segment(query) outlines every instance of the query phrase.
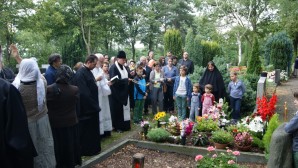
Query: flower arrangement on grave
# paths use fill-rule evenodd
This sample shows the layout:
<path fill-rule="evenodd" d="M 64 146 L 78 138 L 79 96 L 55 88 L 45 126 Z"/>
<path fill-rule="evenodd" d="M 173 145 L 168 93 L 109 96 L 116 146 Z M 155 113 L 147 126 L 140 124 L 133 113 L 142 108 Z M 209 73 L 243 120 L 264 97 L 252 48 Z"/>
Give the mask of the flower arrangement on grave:
<path fill-rule="evenodd" d="M 165 126 L 166 122 L 165 123 L 166 119 L 166 113 L 164 112 L 158 112 L 158 113 L 154 115 L 154 120 L 157 121 L 157 127 L 161 127 L 161 124 Z"/>
<path fill-rule="evenodd" d="M 179 121 L 178 123 L 178 118 L 175 116 L 171 115 L 169 119 L 168 120 L 167 131 L 171 133 L 171 134 L 176 136 L 180 135 L 180 131 L 181 129 Z"/>
<path fill-rule="evenodd" d="M 141 121 L 141 126 L 143 130 L 142 129 L 144 139 L 146 139 L 146 136 L 148 132 L 150 125 L 149 121 Z"/>
<path fill-rule="evenodd" d="M 240 167 L 238 163 L 237 162 L 237 156 L 241 155 L 239 151 L 233 151 L 229 149 L 227 149 L 226 153 L 224 152 L 218 153 L 216 152 L 214 147 L 212 146 L 210 146 L 207 148 L 208 152 L 206 156 L 201 155 L 197 155 L 195 158 L 195 160 L 197 163 L 197 167 L 200 168 L 220 167 L 236 168 Z"/>
<path fill-rule="evenodd" d="M 274 93 L 268 102 L 268 99 L 264 96 L 261 98 L 257 98 L 257 112 L 253 115 L 255 116 L 259 116 L 261 117 L 263 121 L 269 121 L 271 118 L 275 113 L 276 106 L 277 100 L 277 95 L 275 94 Z"/>
<path fill-rule="evenodd" d="M 220 129 L 218 130 L 213 132 L 212 135 L 211 140 L 215 143 L 224 144 L 228 144 L 232 142 L 234 138 L 233 138 L 232 134 L 222 129 Z"/>
<path fill-rule="evenodd" d="M 211 132 L 216 130 L 219 129 L 218 122 L 219 121 L 208 118 L 208 116 L 204 116 L 202 117 L 198 116 L 196 119 L 197 122 L 195 126 L 193 127 L 195 127 L 195 131 L 200 132 L 207 132 L 211 133 Z"/>
<path fill-rule="evenodd" d="M 192 133 L 193 125 L 194 127 L 194 122 L 193 122 L 188 119 L 186 119 L 180 122 L 181 134 L 182 137 L 190 135 Z"/>
<path fill-rule="evenodd" d="M 224 126 L 228 123 L 230 122 L 226 119 L 227 116 L 224 111 L 228 109 L 228 103 L 226 102 L 224 103 L 223 99 L 220 99 L 218 103 L 216 101 L 213 106 L 211 106 L 208 110 L 208 115 L 207 115 L 209 119 L 218 120 L 218 122 L 219 126 Z M 206 117 L 205 115 L 204 117 Z"/>
<path fill-rule="evenodd" d="M 236 147 L 247 147 L 252 145 L 253 139 L 251 135 L 249 134 L 251 133 L 245 132 L 241 132 L 243 133 L 238 133 L 234 138 L 234 142 Z"/>

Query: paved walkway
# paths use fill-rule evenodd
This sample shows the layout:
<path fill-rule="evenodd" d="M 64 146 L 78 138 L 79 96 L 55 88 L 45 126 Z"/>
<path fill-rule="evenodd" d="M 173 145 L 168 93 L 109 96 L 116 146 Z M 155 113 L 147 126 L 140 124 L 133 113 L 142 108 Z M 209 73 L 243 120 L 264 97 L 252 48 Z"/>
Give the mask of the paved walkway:
<path fill-rule="evenodd" d="M 288 121 L 293 117 L 298 108 L 294 105 L 294 99 L 293 95 L 294 91 L 297 91 L 298 93 L 298 78 L 292 78 L 285 82 L 281 83 L 276 89 L 276 92 L 278 99 L 276 111 L 280 116 L 280 121 L 284 121 L 284 106 L 285 102 L 287 103 L 288 115 L 287 114 L 288 120 Z"/>

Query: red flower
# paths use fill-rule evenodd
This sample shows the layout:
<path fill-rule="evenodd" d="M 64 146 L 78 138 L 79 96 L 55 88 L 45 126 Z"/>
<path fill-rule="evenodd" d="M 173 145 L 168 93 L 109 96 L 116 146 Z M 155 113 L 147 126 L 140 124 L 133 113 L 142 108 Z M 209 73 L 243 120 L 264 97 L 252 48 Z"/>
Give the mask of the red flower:
<path fill-rule="evenodd" d="M 277 96 L 274 94 L 273 94 L 269 101 L 269 103 L 266 97 L 264 96 L 261 98 L 257 98 L 257 115 L 261 116 L 262 120 L 265 121 L 268 119 L 268 122 L 274 114 L 275 112 L 276 107 L 275 107 L 277 100 Z"/>

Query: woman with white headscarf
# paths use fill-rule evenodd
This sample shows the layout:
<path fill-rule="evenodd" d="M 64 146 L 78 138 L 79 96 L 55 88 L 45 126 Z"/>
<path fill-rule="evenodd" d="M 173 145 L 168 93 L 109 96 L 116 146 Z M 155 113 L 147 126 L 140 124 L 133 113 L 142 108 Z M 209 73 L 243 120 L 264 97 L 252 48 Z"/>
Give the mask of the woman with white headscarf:
<path fill-rule="evenodd" d="M 26 110 L 29 130 L 32 139 L 35 147 L 37 151 L 38 156 L 34 158 L 34 167 L 49 168 L 55 167 L 56 162 L 54 152 L 54 146 L 51 129 L 47 112 L 48 112 L 45 99 L 46 97 L 46 87 L 47 85 L 45 79 L 42 77 L 36 61 L 32 59 L 23 59 L 20 63 L 19 72 L 14 80 L 13 85 L 20 91 L 23 101 Z M 15 58 L 15 54 L 19 52 L 13 50 L 12 54 Z M 12 48 L 16 50 L 16 48 Z"/>

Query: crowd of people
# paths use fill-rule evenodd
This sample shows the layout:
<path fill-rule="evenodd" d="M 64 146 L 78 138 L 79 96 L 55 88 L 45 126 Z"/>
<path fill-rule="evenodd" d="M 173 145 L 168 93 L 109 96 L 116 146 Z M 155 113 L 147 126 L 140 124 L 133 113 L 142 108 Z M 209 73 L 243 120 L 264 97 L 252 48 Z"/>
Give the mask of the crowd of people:
<path fill-rule="evenodd" d="M 81 164 L 81 156 L 90 156 L 98 154 L 101 150 L 101 138 L 111 135 L 112 131 L 123 132 L 131 129 L 131 109 L 133 113 L 133 123 L 138 124 L 142 121 L 144 115 L 148 115 L 150 105 L 154 115 L 160 110 L 172 114 L 177 113 L 179 120 L 189 118 L 194 121 L 197 115 L 208 114 L 208 108 L 221 98 L 226 97 L 226 91 L 222 76 L 212 61 L 209 62 L 205 71 L 198 83 L 192 83 L 189 77 L 194 71 L 194 64 L 188 57 L 188 52 L 183 52 L 183 58 L 179 60 L 169 51 L 165 57 L 155 60 L 153 51 L 148 52 L 148 56 L 143 56 L 137 61 L 132 60 L 127 61 L 125 51 L 119 51 L 116 57 L 109 59 L 108 55 L 92 54 L 85 59 L 84 63 L 79 62 L 72 68 L 66 65 L 62 65 L 62 57 L 58 54 L 51 54 L 48 60 L 49 66 L 43 75 L 39 70 L 37 60 L 31 59 L 24 59 L 20 56 L 16 45 L 10 45 L 11 55 L 20 65 L 18 73 L 15 78 L 9 80 L 2 75 L 0 81 L 0 89 L 4 91 L 0 93 L 0 109 L 4 111 L 0 116 L 2 123 L 2 133 L 5 138 L 0 140 L 6 151 L 1 151 L 2 158 L 6 158 L 5 167 L 42 167 L 74 167 Z M 237 77 L 237 73 L 232 73 L 228 90 L 230 94 L 233 112 L 232 117 L 236 120 L 240 119 L 240 112 L 241 100 L 245 90 L 245 86 Z M 0 72 L 3 73 L 4 67 L 1 63 Z M 13 160 L 20 159 L 19 163 Z M 187 112 L 189 109 L 189 117 Z"/>

